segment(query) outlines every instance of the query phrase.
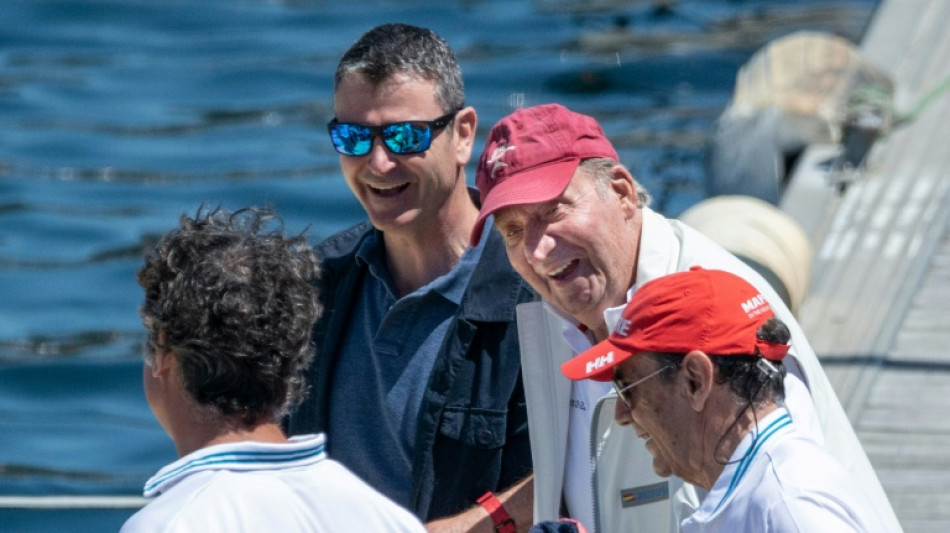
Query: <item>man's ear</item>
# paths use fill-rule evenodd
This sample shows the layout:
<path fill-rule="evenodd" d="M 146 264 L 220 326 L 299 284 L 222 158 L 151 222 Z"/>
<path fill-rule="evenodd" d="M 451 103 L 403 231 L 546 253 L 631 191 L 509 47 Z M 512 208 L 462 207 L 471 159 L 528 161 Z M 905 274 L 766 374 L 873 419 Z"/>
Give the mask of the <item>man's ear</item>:
<path fill-rule="evenodd" d="M 177 361 L 173 352 L 167 348 L 167 336 L 164 331 L 160 331 L 157 336 L 156 341 L 156 349 L 150 368 L 153 377 L 157 379 L 162 378 L 166 378 L 171 375 L 172 365 L 177 365 Z"/>
<path fill-rule="evenodd" d="M 622 165 L 618 164 L 613 167 L 611 172 L 610 183 L 610 191 L 618 196 L 627 219 L 632 218 L 636 213 L 638 209 L 638 202 L 636 188 L 636 183 L 634 178 L 627 168 Z"/>
<path fill-rule="evenodd" d="M 174 361 L 174 354 L 170 351 L 159 348 L 154 355 L 152 362 L 150 366 L 150 371 L 153 378 L 160 379 L 167 378 L 171 373 L 171 366 Z"/>
<path fill-rule="evenodd" d="M 701 412 L 705 407 L 713 388 L 715 371 L 713 362 L 703 351 L 693 350 L 685 355 L 682 363 L 680 372 L 683 380 L 681 384 L 682 389 L 694 411 Z"/>
<path fill-rule="evenodd" d="M 457 163 L 461 166 L 466 166 L 472 154 L 477 128 L 477 113 L 473 107 L 469 106 L 460 110 L 455 117 L 453 123 L 457 137 L 456 153 Z"/>

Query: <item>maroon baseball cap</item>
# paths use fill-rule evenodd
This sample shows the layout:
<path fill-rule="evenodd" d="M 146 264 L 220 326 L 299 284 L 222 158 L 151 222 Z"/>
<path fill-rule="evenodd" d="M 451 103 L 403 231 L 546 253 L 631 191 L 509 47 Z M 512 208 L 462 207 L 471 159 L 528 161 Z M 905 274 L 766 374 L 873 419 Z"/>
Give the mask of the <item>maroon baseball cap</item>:
<path fill-rule="evenodd" d="M 573 112 L 558 104 L 546 104 L 517 110 L 494 125 L 479 160 L 476 173 L 476 182 L 481 198 L 481 208 L 471 236 L 473 247 L 479 242 L 486 218 L 499 209 L 514 205 L 543 203 L 558 197 L 567 187 L 581 160 L 592 158 L 607 158 L 620 162 L 617 153 L 596 121 L 591 117 Z"/>
<path fill-rule="evenodd" d="M 757 338 L 757 330 L 774 313 L 760 291 L 738 276 L 724 271 L 692 267 L 689 271 L 671 274 L 646 283 L 634 294 L 608 338 L 563 364 L 561 368 L 564 375 L 572 380 L 591 379 L 598 381 L 610 381 L 614 367 L 640 352 L 683 353 L 698 349 L 710 355 L 756 355 L 774 361 L 783 360 L 790 345 L 765 341 Z"/>

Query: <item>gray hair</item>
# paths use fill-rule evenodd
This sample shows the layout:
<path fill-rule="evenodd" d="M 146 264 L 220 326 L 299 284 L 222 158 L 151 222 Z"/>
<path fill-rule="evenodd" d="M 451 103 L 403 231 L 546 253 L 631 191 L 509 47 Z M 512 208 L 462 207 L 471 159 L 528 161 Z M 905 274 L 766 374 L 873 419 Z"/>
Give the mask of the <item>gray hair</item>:
<path fill-rule="evenodd" d="M 136 275 L 145 297 L 139 313 L 147 332 L 146 351 L 167 350 L 173 353 L 180 366 L 184 388 L 198 406 L 248 425 L 279 418 L 306 393 L 305 371 L 315 354 L 311 340 L 312 326 L 322 311 L 313 282 L 319 273 L 319 265 L 303 236 L 283 237 L 281 221 L 271 209 L 249 208 L 232 213 L 219 209 L 207 212 L 200 208 L 195 218 L 182 215 L 178 227 L 165 235 L 145 256 L 144 264 Z"/>
<path fill-rule="evenodd" d="M 622 165 L 616 161 L 608 158 L 590 158 L 582 161 L 580 167 L 588 171 L 590 176 L 594 178 L 598 193 L 604 198 L 606 197 L 608 185 L 614 168 Z M 652 198 L 649 192 L 635 179 L 634 181 L 636 189 L 638 207 L 646 207 L 651 204 Z"/>
<path fill-rule="evenodd" d="M 354 73 L 360 74 L 373 84 L 378 85 L 396 74 L 405 74 L 435 83 L 437 100 L 446 113 L 464 108 L 465 97 L 461 71 L 453 51 L 443 39 L 431 30 L 400 23 L 380 25 L 368 31 L 344 53 L 338 65 L 334 79 L 334 91 L 347 75 Z"/>

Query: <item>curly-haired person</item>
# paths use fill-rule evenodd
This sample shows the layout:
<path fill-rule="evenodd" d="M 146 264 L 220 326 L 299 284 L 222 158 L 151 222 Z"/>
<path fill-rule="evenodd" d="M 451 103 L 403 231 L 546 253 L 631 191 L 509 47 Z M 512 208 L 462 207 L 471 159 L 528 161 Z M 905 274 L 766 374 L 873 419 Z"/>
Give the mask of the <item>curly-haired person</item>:
<path fill-rule="evenodd" d="M 199 211 L 194 219 L 182 215 L 179 225 L 148 252 L 137 278 L 146 296 L 140 312 L 147 334 L 143 378 L 145 394 L 153 413 L 174 442 L 180 459 L 159 470 L 145 485 L 144 495 L 158 497 L 126 522 L 121 532 L 194 531 L 210 532 L 273 531 L 425 531 L 415 517 L 365 484 L 341 465 L 326 456 L 324 434 L 287 437 L 278 422 L 306 394 L 303 372 L 314 356 L 310 329 L 322 310 L 313 283 L 319 272 L 318 264 L 302 236 L 283 237 L 280 221 L 271 210 L 251 208 L 232 213 L 223 210 Z"/>

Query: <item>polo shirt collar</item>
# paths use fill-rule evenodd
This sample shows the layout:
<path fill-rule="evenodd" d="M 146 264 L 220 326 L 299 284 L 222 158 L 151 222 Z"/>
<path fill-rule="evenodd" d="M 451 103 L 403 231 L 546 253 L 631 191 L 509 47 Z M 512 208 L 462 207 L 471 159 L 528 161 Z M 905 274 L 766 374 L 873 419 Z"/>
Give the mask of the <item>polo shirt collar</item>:
<path fill-rule="evenodd" d="M 431 291 L 441 296 L 456 305 L 460 304 L 473 272 L 479 261 L 488 232 L 483 232 L 480 245 L 474 248 L 467 248 L 453 269 L 413 292 L 412 295 L 421 295 Z M 357 247 L 355 255 L 356 262 L 366 266 L 370 274 L 384 286 L 394 300 L 398 300 L 393 280 L 386 264 L 384 239 L 382 232 L 374 228 L 362 240 Z"/>
<path fill-rule="evenodd" d="M 206 447 L 193 452 L 162 468 L 146 482 L 143 493 L 147 498 L 165 492 L 190 475 L 201 472 L 226 470 L 244 472 L 266 470 L 280 470 L 312 465 L 326 459 L 326 440 L 324 434 L 292 436 L 287 443 L 270 443 L 247 441 L 220 444 Z"/>

